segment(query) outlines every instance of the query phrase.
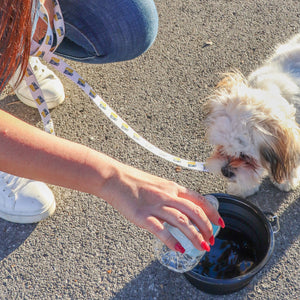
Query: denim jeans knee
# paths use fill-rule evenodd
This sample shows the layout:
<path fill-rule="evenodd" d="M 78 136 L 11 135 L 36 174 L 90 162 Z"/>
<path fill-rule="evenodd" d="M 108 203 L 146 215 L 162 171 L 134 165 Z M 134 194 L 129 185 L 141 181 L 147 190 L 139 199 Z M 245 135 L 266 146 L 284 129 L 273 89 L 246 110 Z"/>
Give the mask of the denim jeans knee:
<path fill-rule="evenodd" d="M 158 27 L 158 17 L 155 5 L 152 0 L 75 0 L 59 0 L 65 23 L 65 38 L 56 50 L 56 54 L 72 60 L 97 64 L 130 60 L 144 53 L 152 44 L 156 38 Z"/>

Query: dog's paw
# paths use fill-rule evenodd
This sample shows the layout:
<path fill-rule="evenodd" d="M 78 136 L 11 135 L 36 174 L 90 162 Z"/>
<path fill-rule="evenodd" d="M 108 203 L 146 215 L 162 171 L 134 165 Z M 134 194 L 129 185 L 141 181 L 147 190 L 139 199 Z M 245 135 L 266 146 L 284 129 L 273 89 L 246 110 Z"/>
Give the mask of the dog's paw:
<path fill-rule="evenodd" d="M 293 176 L 292 178 L 281 183 L 278 183 L 273 180 L 272 181 L 272 182 L 274 185 L 275 186 L 282 191 L 288 192 L 293 190 L 297 188 L 300 184 L 300 167 L 297 167 L 297 168 L 293 170 Z"/>
<path fill-rule="evenodd" d="M 299 187 L 300 182 L 300 178 L 293 178 L 292 180 L 288 180 L 282 183 L 273 182 L 274 186 L 278 188 L 278 189 L 282 191 L 287 192 L 291 191 L 297 188 L 298 185 Z"/>
<path fill-rule="evenodd" d="M 235 183 L 229 183 L 228 186 L 227 192 L 232 195 L 239 196 L 237 197 L 245 198 L 254 194 L 259 191 L 259 185 L 254 186 L 250 187 L 247 187 L 247 189 L 244 188 L 244 189 L 239 185 Z"/>

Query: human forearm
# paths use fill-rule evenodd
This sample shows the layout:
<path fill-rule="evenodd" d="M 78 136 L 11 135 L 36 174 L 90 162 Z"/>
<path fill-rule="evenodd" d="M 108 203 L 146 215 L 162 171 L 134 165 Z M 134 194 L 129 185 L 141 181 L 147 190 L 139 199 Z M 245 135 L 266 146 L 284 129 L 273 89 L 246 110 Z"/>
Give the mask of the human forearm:
<path fill-rule="evenodd" d="M 87 192 L 99 196 L 102 186 L 105 182 L 115 171 L 116 167 L 119 163 L 103 154 L 102 154 L 82 145 L 48 134 L 13 117 L 5 112 L 0 111 L 0 170 L 19 176 L 42 181 L 52 184 Z"/>

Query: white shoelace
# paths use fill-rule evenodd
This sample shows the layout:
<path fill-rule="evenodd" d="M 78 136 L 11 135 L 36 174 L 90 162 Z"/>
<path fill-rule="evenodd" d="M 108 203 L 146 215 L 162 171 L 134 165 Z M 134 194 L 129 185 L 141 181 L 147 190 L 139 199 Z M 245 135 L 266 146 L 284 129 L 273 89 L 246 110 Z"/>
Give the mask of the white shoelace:
<path fill-rule="evenodd" d="M 0 193 L 1 191 L 4 193 L 8 193 L 7 197 L 8 196 L 10 198 L 15 196 L 15 193 L 25 185 L 27 184 L 28 180 L 28 179 L 23 178 L 19 177 L 3 172 L 0 171 Z"/>
<path fill-rule="evenodd" d="M 33 71 L 34 69 L 34 73 L 37 79 L 38 79 L 45 76 L 46 74 L 46 76 L 52 73 L 45 65 L 41 63 L 39 58 L 35 57 L 30 57 L 30 64 Z"/>

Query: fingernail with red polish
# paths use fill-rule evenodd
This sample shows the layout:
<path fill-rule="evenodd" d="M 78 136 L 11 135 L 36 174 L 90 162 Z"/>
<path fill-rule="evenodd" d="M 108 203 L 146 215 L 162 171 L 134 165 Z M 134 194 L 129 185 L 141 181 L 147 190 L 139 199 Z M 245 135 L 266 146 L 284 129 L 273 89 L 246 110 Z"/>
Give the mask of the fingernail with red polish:
<path fill-rule="evenodd" d="M 210 242 L 211 246 L 213 246 L 215 242 L 215 239 L 213 235 L 212 235 L 210 239 L 209 240 L 209 244 Z"/>
<path fill-rule="evenodd" d="M 206 243 L 208 242 L 202 241 L 201 244 L 201 246 L 204 250 L 209 252 L 210 250 L 210 246 Z"/>
<path fill-rule="evenodd" d="M 185 250 L 179 242 L 175 245 L 175 250 L 183 254 L 185 251 Z"/>
<path fill-rule="evenodd" d="M 218 224 L 223 228 L 225 228 L 225 224 L 224 220 L 220 217 L 218 221 Z"/>

